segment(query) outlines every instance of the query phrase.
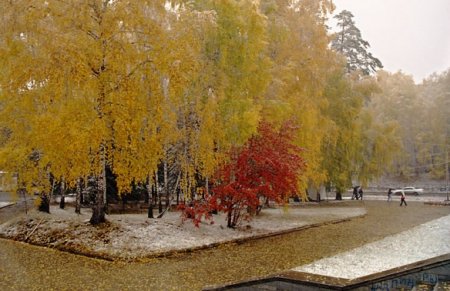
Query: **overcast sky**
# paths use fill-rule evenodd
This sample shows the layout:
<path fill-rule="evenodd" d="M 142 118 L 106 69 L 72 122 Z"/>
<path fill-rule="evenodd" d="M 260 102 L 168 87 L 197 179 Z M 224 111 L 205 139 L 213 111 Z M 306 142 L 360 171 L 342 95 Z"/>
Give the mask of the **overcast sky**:
<path fill-rule="evenodd" d="M 369 51 L 383 63 L 385 70 L 392 72 L 400 71 L 412 75 L 417 83 L 434 72 L 440 73 L 450 68 L 450 0 L 334 0 L 336 14 L 345 9 L 353 13 L 356 26 L 360 29 L 363 38 L 370 43 L 371 47 Z"/>

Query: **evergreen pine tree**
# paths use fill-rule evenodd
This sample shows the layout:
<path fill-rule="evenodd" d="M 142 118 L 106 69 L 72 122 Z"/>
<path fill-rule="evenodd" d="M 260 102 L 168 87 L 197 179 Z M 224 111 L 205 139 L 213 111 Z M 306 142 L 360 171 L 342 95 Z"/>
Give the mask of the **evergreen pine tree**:
<path fill-rule="evenodd" d="M 332 48 L 339 53 L 345 56 L 347 60 L 347 72 L 361 70 L 363 74 L 368 75 L 377 70 L 377 68 L 383 68 L 381 61 L 373 56 L 367 49 L 370 48 L 370 44 L 362 38 L 360 30 L 355 26 L 355 22 L 353 20 L 353 15 L 350 11 L 344 10 L 342 12 L 335 16 L 339 30 L 332 42 Z"/>

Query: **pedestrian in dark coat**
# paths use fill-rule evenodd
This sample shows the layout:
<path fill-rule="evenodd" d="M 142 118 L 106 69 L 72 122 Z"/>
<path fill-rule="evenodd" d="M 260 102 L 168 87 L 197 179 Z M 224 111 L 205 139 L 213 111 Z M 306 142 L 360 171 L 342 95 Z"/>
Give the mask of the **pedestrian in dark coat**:
<path fill-rule="evenodd" d="M 407 205 L 406 200 L 406 196 L 404 192 L 402 190 L 401 194 L 401 198 L 400 196 L 401 201 L 400 205 L 401 207 L 404 203 L 406 207 Z"/>
<path fill-rule="evenodd" d="M 357 201 L 359 198 L 358 190 L 360 186 L 355 186 L 354 188 L 353 186 L 353 191 L 352 198 L 350 199 L 354 200 L 356 198 Z"/>
<path fill-rule="evenodd" d="M 387 202 L 393 201 L 392 200 L 392 191 L 393 193 L 392 188 L 389 188 L 388 191 L 388 197 Z"/>

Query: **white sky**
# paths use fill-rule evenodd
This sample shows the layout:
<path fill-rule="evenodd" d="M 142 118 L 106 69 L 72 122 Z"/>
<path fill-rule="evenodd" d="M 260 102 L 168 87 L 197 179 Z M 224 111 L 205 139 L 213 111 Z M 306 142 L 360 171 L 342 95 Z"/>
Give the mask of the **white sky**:
<path fill-rule="evenodd" d="M 363 39 L 369 42 L 372 47 L 368 50 L 383 63 L 385 70 L 392 72 L 400 71 L 412 75 L 417 84 L 434 72 L 440 73 L 450 68 L 450 0 L 334 0 L 336 14 L 345 9 L 353 13 L 356 26 L 360 29 Z"/>

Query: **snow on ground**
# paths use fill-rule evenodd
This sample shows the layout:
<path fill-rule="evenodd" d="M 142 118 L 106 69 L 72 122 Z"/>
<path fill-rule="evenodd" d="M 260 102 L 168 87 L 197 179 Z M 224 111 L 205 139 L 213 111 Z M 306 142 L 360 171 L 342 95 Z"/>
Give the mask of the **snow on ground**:
<path fill-rule="evenodd" d="M 246 222 L 239 230 L 227 229 L 225 216 L 217 214 L 214 218 L 214 224 L 206 223 L 202 223 L 199 228 L 195 227 L 189 220 L 181 224 L 179 213 L 175 212 L 169 212 L 160 220 L 145 220 L 145 215 L 127 214 L 129 215 L 111 215 L 107 218 L 115 223 L 121 224 L 121 228 L 128 236 L 111 236 L 111 248 L 121 250 L 126 246 L 130 249 L 162 252 L 163 251 L 178 250 L 199 247 L 215 243 L 218 243 L 251 236 L 301 227 L 309 224 L 358 216 L 366 214 L 366 210 L 362 208 L 340 208 L 336 207 L 331 214 L 329 210 L 315 208 L 317 209 L 290 209 L 287 211 L 279 208 L 275 209 L 265 209 L 260 216 L 250 222 Z"/>
<path fill-rule="evenodd" d="M 226 227 L 226 220 L 224 214 L 214 215 L 214 224 L 202 223 L 198 229 L 189 220 L 182 224 L 179 212 L 168 212 L 160 219 L 147 219 L 146 214 L 132 214 L 108 215 L 107 219 L 109 223 L 105 226 L 93 227 L 89 224 L 91 210 L 83 209 L 81 215 L 75 214 L 73 206 L 62 209 L 52 206 L 51 215 L 34 211 L 25 216 L 19 217 L 0 226 L 0 235 L 7 237 L 29 236 L 29 241 L 56 247 L 59 245 L 88 247 L 88 253 L 104 254 L 108 257 L 126 259 L 136 259 L 146 257 L 156 253 L 202 247 L 212 244 L 230 241 L 237 239 L 267 234 L 285 230 L 298 228 L 308 225 L 350 218 L 366 214 L 366 209 L 362 207 L 347 207 L 333 206 L 331 212 L 329 207 L 315 207 L 307 208 L 299 207 L 287 209 L 283 208 L 265 209 L 250 222 L 246 222 L 238 229 L 230 229 Z M 32 235 L 28 234 L 35 229 Z"/>
<path fill-rule="evenodd" d="M 400 233 L 346 252 L 305 265 L 292 269 L 296 271 L 347 279 L 353 279 L 387 270 L 409 264 L 434 257 L 450 253 L 450 215 L 429 222 Z"/>
<path fill-rule="evenodd" d="M 0 209 L 7 206 L 14 204 L 13 202 L 0 202 Z"/>

